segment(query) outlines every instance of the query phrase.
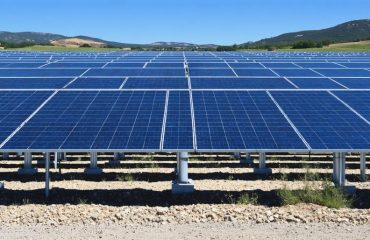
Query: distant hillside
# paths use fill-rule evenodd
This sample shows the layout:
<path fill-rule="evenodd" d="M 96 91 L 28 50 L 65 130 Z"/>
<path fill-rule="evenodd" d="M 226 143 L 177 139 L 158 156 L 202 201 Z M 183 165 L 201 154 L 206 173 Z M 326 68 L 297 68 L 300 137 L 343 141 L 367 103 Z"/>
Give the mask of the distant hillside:
<path fill-rule="evenodd" d="M 302 40 L 310 40 L 318 42 L 329 40 L 333 42 L 353 42 L 353 41 L 370 39 L 370 19 L 363 20 L 357 20 L 344 23 L 327 29 L 317 30 L 303 31 L 283 34 L 275 37 L 263 39 L 259 41 L 252 43 L 245 43 L 251 45 L 271 45 L 275 46 L 280 45 L 288 45 L 296 42 Z"/>
<path fill-rule="evenodd" d="M 116 42 L 112 41 L 108 41 L 97 38 L 86 36 L 76 36 L 72 37 L 55 34 L 35 32 L 19 32 L 15 33 L 11 32 L 0 31 L 0 42 L 11 44 L 29 44 L 50 45 L 59 46 L 74 47 L 78 47 L 84 44 L 87 44 L 93 47 L 106 47 L 127 48 L 131 48 L 135 47 L 140 48 L 216 48 L 218 45 L 209 44 L 199 45 L 190 43 L 176 42 L 157 42 L 150 44 L 132 44 Z"/>

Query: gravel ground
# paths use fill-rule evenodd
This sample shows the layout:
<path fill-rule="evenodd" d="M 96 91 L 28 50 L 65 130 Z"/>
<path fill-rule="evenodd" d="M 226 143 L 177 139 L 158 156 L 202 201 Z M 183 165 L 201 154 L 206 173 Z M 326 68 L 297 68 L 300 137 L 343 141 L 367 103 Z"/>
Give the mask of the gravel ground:
<path fill-rule="evenodd" d="M 82 173 L 87 162 L 68 162 L 63 164 L 62 174 L 58 174 L 56 170 L 52 170 L 51 179 L 52 192 L 48 203 L 43 199 L 44 175 L 41 168 L 37 175 L 32 177 L 19 177 L 15 172 L 22 162 L 0 161 L 0 181 L 5 181 L 5 190 L 0 193 L 0 239 L 96 239 L 100 238 L 109 239 L 123 238 L 128 239 L 171 239 L 175 238 L 186 239 L 284 239 L 288 238 L 303 239 L 370 239 L 370 182 L 358 182 L 358 162 L 349 162 L 347 173 L 348 184 L 356 186 L 355 208 L 332 209 L 312 204 L 300 204 L 292 206 L 279 206 L 276 190 L 286 186 L 292 189 L 301 189 L 304 185 L 302 177 L 307 169 L 301 168 L 305 162 L 290 159 L 285 161 L 273 160 L 267 162 L 273 169 L 273 174 L 267 178 L 254 175 L 251 166 L 242 166 L 236 161 L 191 161 L 189 174 L 195 183 L 196 193 L 186 196 L 174 196 L 170 194 L 171 182 L 174 177 L 174 161 L 124 161 L 120 168 L 107 168 L 106 163 L 99 162 L 104 171 L 101 177 L 89 178 Z M 330 161 L 316 159 L 306 163 L 314 167 L 313 171 L 326 178 L 331 177 Z M 258 198 L 258 205 L 232 204 L 233 200 L 239 197 L 242 193 L 255 194 Z M 123 178 L 130 175 L 129 180 Z"/>
<path fill-rule="evenodd" d="M 202 239 L 206 240 L 210 239 L 214 240 L 243 239 L 297 239 L 295 240 L 308 239 L 318 240 L 325 239 L 334 239 L 339 240 L 343 239 L 360 240 L 370 239 L 370 229 L 369 225 L 351 226 L 340 224 L 323 224 L 313 223 L 307 224 L 287 223 L 281 224 L 277 223 L 259 224 L 225 223 L 202 223 L 196 224 L 170 224 L 154 226 L 132 225 L 128 226 L 114 225 L 74 225 L 54 227 L 40 226 L 24 226 L 0 227 L 0 240 L 25 239 L 37 239 L 41 240 L 58 239 L 73 239 L 77 240 L 94 239 L 105 239 L 109 240 L 124 239 L 161 239 L 165 240 L 180 239 L 189 240 Z"/>

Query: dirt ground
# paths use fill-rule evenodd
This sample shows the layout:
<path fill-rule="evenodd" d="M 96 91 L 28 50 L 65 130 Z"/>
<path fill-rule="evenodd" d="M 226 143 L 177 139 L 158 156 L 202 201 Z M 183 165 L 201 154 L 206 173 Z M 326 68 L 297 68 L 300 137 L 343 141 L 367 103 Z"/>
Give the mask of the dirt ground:
<path fill-rule="evenodd" d="M 44 176 L 42 164 L 37 165 L 39 173 L 31 177 L 19 177 L 16 172 L 23 162 L 18 160 L 0 161 L 0 181 L 5 183 L 5 189 L 0 194 L 0 239 L 146 239 L 150 238 L 159 239 L 291 239 L 370 239 L 370 182 L 360 182 L 359 177 L 359 160 L 357 155 L 347 157 L 347 184 L 353 185 L 357 188 L 353 207 L 338 210 L 311 204 L 303 204 L 281 207 L 276 190 L 287 186 L 291 189 L 301 189 L 304 185 L 303 177 L 308 171 L 317 173 L 320 178 L 331 179 L 331 156 L 286 156 L 282 155 L 268 156 L 267 166 L 272 168 L 272 176 L 258 176 L 253 173 L 253 167 L 258 165 L 256 159 L 253 165 L 242 165 L 230 155 L 194 156 L 189 161 L 189 177 L 193 179 L 196 192 L 187 196 L 172 196 L 171 191 L 171 182 L 175 177 L 175 156 L 154 156 L 128 155 L 118 168 L 110 168 L 107 163 L 111 156 L 101 156 L 99 163 L 104 172 L 100 177 L 88 177 L 83 174 L 84 168 L 88 166 L 88 157 L 81 155 L 61 163 L 61 172 L 57 169 L 51 169 L 51 195 L 48 201 L 43 198 Z M 257 196 L 257 205 L 240 205 L 232 201 L 246 193 Z"/>

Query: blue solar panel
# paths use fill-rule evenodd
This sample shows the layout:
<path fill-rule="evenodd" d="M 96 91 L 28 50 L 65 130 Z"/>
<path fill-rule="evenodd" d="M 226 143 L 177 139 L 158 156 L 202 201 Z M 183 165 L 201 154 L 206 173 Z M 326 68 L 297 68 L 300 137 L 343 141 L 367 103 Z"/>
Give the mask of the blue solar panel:
<path fill-rule="evenodd" d="M 4 149 L 91 149 L 159 150 L 162 130 L 166 93 L 162 91 L 64 91 L 59 93 L 53 98 L 4 146 Z"/>
<path fill-rule="evenodd" d="M 294 89 L 295 87 L 283 78 L 242 78 L 244 77 L 238 78 L 235 77 L 231 78 L 191 78 L 191 85 L 193 89 Z"/>
<path fill-rule="evenodd" d="M 184 63 L 182 62 L 151 62 L 146 65 L 147 68 L 184 68 Z"/>
<path fill-rule="evenodd" d="M 253 77 L 267 77 L 272 76 L 276 77 L 278 76 L 269 69 L 250 69 L 244 68 L 246 69 L 240 68 L 234 68 L 234 70 L 238 76 Z"/>
<path fill-rule="evenodd" d="M 300 88 L 305 89 L 343 89 L 344 87 L 327 78 L 288 78 L 288 79 Z"/>
<path fill-rule="evenodd" d="M 157 76 L 172 77 L 176 76 L 177 77 L 185 76 L 185 70 L 182 68 L 171 68 L 167 69 L 155 68 L 137 68 L 127 69 L 129 68 L 123 69 L 108 69 L 105 68 L 101 69 L 92 69 L 85 74 L 85 76 L 119 76 L 123 77 L 138 76 L 151 76 L 155 77 Z"/>
<path fill-rule="evenodd" d="M 193 91 L 193 96 L 197 144 L 197 149 L 202 150 L 217 150 L 228 149 L 232 150 L 277 149 L 306 149 L 304 144 L 267 94 L 266 92 L 250 92 L 234 91 L 230 92 L 216 91 Z"/>
<path fill-rule="evenodd" d="M 84 73 L 87 69 L 0 69 L 0 77 L 75 77 L 79 76 Z"/>
<path fill-rule="evenodd" d="M 66 85 L 71 81 L 74 79 L 72 78 L 0 78 L 0 89 L 57 89 L 62 88 Z"/>
<path fill-rule="evenodd" d="M 315 69 L 316 71 L 325 76 L 330 77 L 370 77 L 370 71 L 365 70 L 361 69 Z"/>
<path fill-rule="evenodd" d="M 188 83 L 187 79 L 183 77 L 182 79 L 181 77 L 175 78 L 168 78 L 164 77 L 158 78 L 134 78 L 130 77 L 126 82 L 123 87 L 123 88 L 128 89 L 188 89 Z"/>
<path fill-rule="evenodd" d="M 20 126 L 22 122 L 26 120 L 52 93 L 48 91 L 42 91 L 38 92 L 32 91 L 0 91 L 0 144 L 15 130 Z"/>
<path fill-rule="evenodd" d="M 262 63 L 265 67 L 270 68 L 299 68 L 299 66 L 295 65 L 292 63 Z"/>
<path fill-rule="evenodd" d="M 370 125 L 360 118 L 343 104 L 328 93 L 329 92 L 319 91 L 315 92 L 311 91 L 299 91 L 295 92 L 289 91 L 281 91 L 277 92 L 270 92 L 298 130 L 310 145 L 312 149 L 319 150 L 331 149 L 332 150 L 349 150 L 370 149 Z"/>
<path fill-rule="evenodd" d="M 55 63 L 51 63 L 47 65 L 43 66 L 43 68 L 90 68 L 99 67 L 103 67 L 106 63 L 87 62 L 72 62 L 74 63 L 68 62 L 57 62 Z"/>
<path fill-rule="evenodd" d="M 342 63 L 340 64 L 349 68 L 370 68 L 370 62 L 359 62 L 353 63 L 354 62 L 350 63 Z"/>
<path fill-rule="evenodd" d="M 212 69 L 208 68 L 200 69 L 202 68 L 190 68 L 189 71 L 190 76 L 236 76 L 230 68 L 223 68 L 225 69 L 220 68 L 216 68 Z"/>
<path fill-rule="evenodd" d="M 341 68 L 343 67 L 339 65 L 334 63 L 323 62 L 317 63 L 308 62 L 306 63 L 295 63 L 298 65 L 304 68 Z"/>
<path fill-rule="evenodd" d="M 41 66 L 47 63 L 15 63 L 3 62 L 1 63 L 0 64 L 0 68 L 36 68 Z"/>
<path fill-rule="evenodd" d="M 137 62 L 133 63 L 128 62 L 124 63 L 109 63 L 104 67 L 107 68 L 140 68 L 144 67 L 145 63 L 146 62 Z"/>
<path fill-rule="evenodd" d="M 124 78 L 78 78 L 69 85 L 68 84 L 67 88 L 72 89 L 119 89 L 122 84 L 123 84 Z"/>
<path fill-rule="evenodd" d="M 370 78 L 334 78 L 332 79 L 338 82 L 351 89 L 370 89 Z"/>
<path fill-rule="evenodd" d="M 222 62 L 191 62 L 189 63 L 188 64 L 189 68 L 228 68 L 228 65 L 226 63 Z"/>
<path fill-rule="evenodd" d="M 275 72 L 281 76 L 286 77 L 320 77 L 320 75 L 314 72 L 309 69 L 273 69 L 274 71 Z"/>
<path fill-rule="evenodd" d="M 346 103 L 356 111 L 368 121 L 370 121 L 370 92 L 368 91 L 333 91 L 333 93 Z"/>
<path fill-rule="evenodd" d="M 261 64 L 257 63 L 242 63 L 238 62 L 240 63 L 229 63 L 229 65 L 233 68 L 264 68 Z"/>
<path fill-rule="evenodd" d="M 187 149 L 191 150 L 194 149 L 193 142 L 193 134 L 191 113 L 189 93 L 188 91 L 171 91 L 169 94 L 166 123 L 164 140 L 163 149 Z"/>

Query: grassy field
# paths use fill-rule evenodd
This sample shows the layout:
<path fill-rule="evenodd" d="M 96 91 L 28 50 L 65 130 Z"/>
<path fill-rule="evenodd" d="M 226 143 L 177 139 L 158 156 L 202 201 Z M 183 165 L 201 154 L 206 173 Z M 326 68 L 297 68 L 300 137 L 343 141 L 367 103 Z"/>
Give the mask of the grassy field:
<path fill-rule="evenodd" d="M 26 51 L 52 51 L 79 52 L 94 52 L 113 51 L 119 51 L 123 49 L 115 48 L 104 48 L 84 47 L 80 48 L 74 47 L 70 47 L 52 46 L 48 46 L 36 45 L 34 46 L 26 47 L 22 48 L 18 48 L 8 49 L 7 50 Z"/>

